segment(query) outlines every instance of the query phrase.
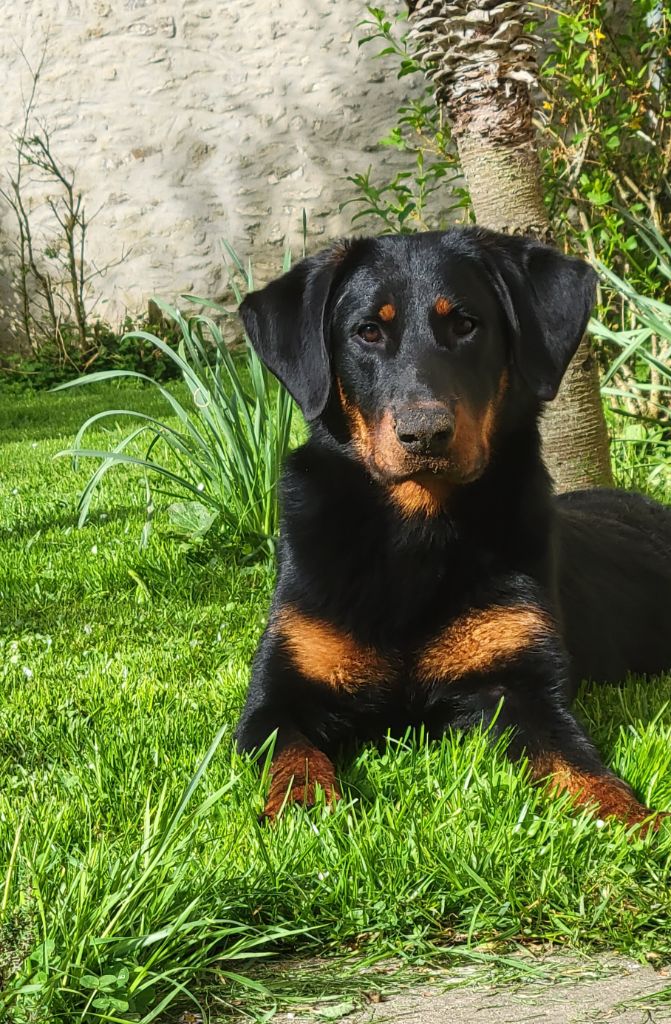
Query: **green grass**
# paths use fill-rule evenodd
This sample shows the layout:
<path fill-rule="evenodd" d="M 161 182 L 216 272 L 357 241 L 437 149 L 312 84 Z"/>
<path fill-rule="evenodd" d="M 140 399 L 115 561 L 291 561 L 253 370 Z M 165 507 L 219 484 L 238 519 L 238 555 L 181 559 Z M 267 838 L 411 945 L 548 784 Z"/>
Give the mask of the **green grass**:
<path fill-rule="evenodd" d="M 210 544 L 190 549 L 170 538 L 160 507 L 148 547 L 139 548 L 145 501 L 141 476 L 114 470 L 84 530 L 76 529 L 76 501 L 89 471 L 52 458 L 86 417 L 101 408 L 154 401 L 139 390 L 106 387 L 68 394 L 15 397 L 0 406 L 0 991 L 0 1009 L 10 1021 L 168 1020 L 164 1005 L 194 1006 L 192 996 L 221 1016 L 242 1005 L 250 1014 L 272 1006 L 272 974 L 258 973 L 256 957 L 355 955 L 367 965 L 392 954 L 414 963 L 442 951 L 463 957 L 498 957 L 517 944 L 544 943 L 592 950 L 606 948 L 671 959 L 671 827 L 642 840 L 615 823 L 604 825 L 531 787 L 522 766 L 513 766 L 479 734 L 428 745 L 419 737 L 362 752 L 340 767 L 346 798 L 332 814 L 295 808 L 274 828 L 258 826 L 264 786 L 255 769 L 234 755 L 231 736 L 273 582 L 269 566 L 237 564 L 228 550 Z M 653 807 L 671 809 L 671 679 L 585 692 L 580 710 L 608 760 Z M 339 992 L 332 966 L 320 976 L 320 992 Z M 100 431 L 96 443 L 107 447 L 112 439 Z"/>

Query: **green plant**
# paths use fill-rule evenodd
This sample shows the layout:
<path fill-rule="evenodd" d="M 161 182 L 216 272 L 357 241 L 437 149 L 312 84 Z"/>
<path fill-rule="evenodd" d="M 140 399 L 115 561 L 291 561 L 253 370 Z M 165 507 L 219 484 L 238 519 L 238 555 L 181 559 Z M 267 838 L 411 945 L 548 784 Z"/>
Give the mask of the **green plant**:
<path fill-rule="evenodd" d="M 433 97 L 434 85 L 424 83 L 421 98 L 408 101 L 398 109 L 396 123 L 379 143 L 407 154 L 409 170 L 398 171 L 391 180 L 379 182 L 373 179 L 373 169 L 347 177 L 356 189 L 353 197 L 341 205 L 341 209 L 349 205 L 357 207 L 352 219 L 353 225 L 364 218 L 375 217 L 381 222 L 383 233 L 400 233 L 444 226 L 453 211 L 462 210 L 468 218 L 470 211 L 470 202 L 466 191 L 460 183 L 460 172 L 455 148 L 451 143 L 449 126 L 445 124 Z M 374 55 L 375 59 L 392 55 L 397 61 L 399 79 L 423 73 L 423 67 L 414 57 L 408 44 L 407 15 L 401 12 L 391 17 L 382 7 L 368 6 L 368 17 L 358 24 L 366 33 L 359 41 L 359 47 L 375 41 L 382 46 Z M 436 219 L 431 198 L 440 191 L 450 198 L 441 204 L 441 217 Z"/>
<path fill-rule="evenodd" d="M 273 553 L 278 526 L 278 479 L 289 445 L 293 404 L 286 390 L 275 383 L 248 343 L 235 355 L 225 339 L 220 323 L 202 313 L 186 318 L 176 309 L 158 301 L 162 313 L 176 325 L 182 335 L 176 351 L 158 337 L 143 331 L 132 331 L 127 338 L 150 343 L 176 364 L 189 396 L 186 403 L 159 382 L 136 370 L 111 370 L 91 374 L 61 385 L 60 389 L 120 378 L 143 380 L 158 389 L 172 415 L 177 417 L 177 426 L 135 410 L 107 410 L 89 417 L 79 430 L 72 448 L 58 454 L 101 460 L 80 497 L 80 526 L 86 521 L 93 498 L 110 467 L 125 464 L 143 470 L 147 496 L 144 540 L 148 535 L 154 510 L 149 474 L 162 478 L 163 492 L 180 499 L 169 508 L 175 529 L 193 540 L 201 540 L 217 523 L 249 558 Z M 109 418 L 129 417 L 139 423 L 109 451 L 81 447 L 88 429 Z M 230 282 L 237 304 L 245 291 L 253 288 L 252 269 L 246 270 L 232 249 L 227 249 L 232 262 Z M 186 297 L 223 315 L 223 324 L 238 323 L 224 307 L 212 301 Z M 144 452 L 136 450 L 144 441 Z M 285 270 L 291 259 L 286 255 Z"/>
<path fill-rule="evenodd" d="M 100 320 L 88 321 L 86 328 L 86 346 L 83 350 L 66 325 L 62 325 L 57 338 L 46 339 L 29 355 L 10 355 L 0 358 L 0 386 L 17 390 L 37 390 L 51 387 L 73 379 L 84 373 L 112 369 L 130 369 L 145 373 L 156 380 L 165 381 L 179 376 L 179 371 L 173 360 L 145 338 L 134 337 L 134 331 L 158 332 L 163 340 L 175 347 L 181 334 L 177 325 L 157 316 L 136 318 L 127 315 L 118 329 Z"/>
<path fill-rule="evenodd" d="M 167 782 L 155 793 L 149 787 L 143 809 L 141 826 L 123 852 L 111 856 L 107 843 L 97 841 L 69 856 L 61 871 L 62 902 L 55 915 L 48 881 L 29 842 L 22 851 L 31 881 L 30 901 L 42 926 L 33 925 L 36 934 L 20 933 L 11 972 L 0 992 L 0 1010 L 20 1010 L 25 1016 L 8 1019 L 29 1020 L 44 1007 L 76 1012 L 79 1020 L 154 1022 L 176 999 L 204 1012 L 196 995 L 180 980 L 197 973 L 202 977 L 215 969 L 221 983 L 239 987 L 262 988 L 231 969 L 234 961 L 266 955 L 273 944 L 297 933 L 298 929 L 275 927 L 260 929 L 208 914 L 203 920 L 204 905 L 209 902 L 208 890 L 197 886 L 186 897 L 184 879 L 192 870 L 192 842 L 214 804 L 226 799 L 237 782 L 235 771 L 194 807 L 193 798 L 228 726 L 221 725 L 179 801 L 172 807 Z M 13 873 L 22 843 L 23 822 L 18 823 L 4 880 L 2 912 L 13 888 Z M 58 842 L 59 821 L 41 838 Z M 5 928 L 6 938 L 15 941 L 14 933 Z M 89 904 L 82 914 L 82 901 Z"/>
<path fill-rule="evenodd" d="M 615 357 L 611 360 L 602 377 L 602 392 L 614 401 L 614 405 L 629 414 L 667 423 L 671 420 L 669 404 L 671 393 L 671 306 L 656 298 L 638 292 L 631 282 L 619 276 L 604 263 L 599 261 L 597 266 L 605 283 L 623 299 L 625 321 L 619 330 L 598 322 L 593 323 L 592 332 L 616 350 Z M 656 228 L 638 223 L 635 228 L 643 246 L 653 258 L 660 278 L 671 283 L 671 247 Z"/>
<path fill-rule="evenodd" d="M 661 297 L 669 292 L 669 283 L 654 275 L 654 263 L 637 243 L 637 232 L 627 214 L 649 215 L 667 235 L 671 226 L 671 194 L 668 183 L 671 160 L 671 115 L 668 68 L 669 8 L 655 0 L 639 0 L 635 3 L 613 5 L 601 0 L 570 0 L 549 24 L 551 48 L 540 74 L 547 87 L 541 114 L 546 199 L 556 236 L 570 244 L 584 247 L 614 271 L 626 277 L 637 290 Z"/>
<path fill-rule="evenodd" d="M 84 363 L 91 346 L 92 282 L 127 257 L 123 250 L 118 259 L 101 266 L 86 260 L 88 230 L 91 218 L 86 213 L 84 196 L 78 187 L 76 170 L 66 166 L 54 148 L 52 131 L 47 122 L 36 115 L 37 93 L 46 58 L 46 46 L 35 69 L 23 54 L 31 84 L 24 105 L 23 118 L 18 130 L 10 134 L 15 156 L 14 167 L 8 170 L 0 187 L 0 195 L 14 214 L 16 225 L 16 240 L 12 240 L 14 279 L 19 300 L 18 334 L 29 347 L 34 358 L 39 357 L 40 349 L 46 345 L 51 360 L 56 352 L 63 363 Z M 45 228 L 38 232 L 34 225 L 35 199 L 34 192 L 36 187 L 44 197 L 41 204 L 49 210 Z"/>
<path fill-rule="evenodd" d="M 613 411 L 614 427 L 614 452 L 621 482 L 628 484 L 640 483 L 641 474 L 648 490 L 661 484 L 668 488 L 671 480 L 671 305 L 651 296 L 638 292 L 632 283 L 620 276 L 602 262 L 597 262 L 605 288 L 618 299 L 614 304 L 621 318 L 619 327 L 593 319 L 590 326 L 593 335 L 600 340 L 603 365 L 602 376 L 602 393 Z M 663 292 L 665 284 L 671 283 L 671 247 L 654 223 L 638 221 L 628 217 L 629 228 L 643 259 L 660 282 L 656 292 Z"/>

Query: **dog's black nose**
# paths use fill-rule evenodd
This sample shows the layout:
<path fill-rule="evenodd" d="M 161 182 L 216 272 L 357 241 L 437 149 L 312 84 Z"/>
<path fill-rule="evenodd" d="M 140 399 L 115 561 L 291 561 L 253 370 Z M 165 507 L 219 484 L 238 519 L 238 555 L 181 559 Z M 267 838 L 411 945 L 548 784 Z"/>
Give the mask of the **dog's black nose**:
<path fill-rule="evenodd" d="M 454 416 L 444 405 L 412 407 L 397 412 L 395 426 L 397 438 L 403 447 L 410 453 L 420 455 L 441 456 L 447 454 L 454 432 Z"/>

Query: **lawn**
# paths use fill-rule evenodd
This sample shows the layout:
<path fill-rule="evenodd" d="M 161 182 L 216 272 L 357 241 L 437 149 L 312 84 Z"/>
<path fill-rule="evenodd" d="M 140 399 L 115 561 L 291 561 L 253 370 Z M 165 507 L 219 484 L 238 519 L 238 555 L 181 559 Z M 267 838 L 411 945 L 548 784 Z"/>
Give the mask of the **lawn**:
<path fill-rule="evenodd" d="M 582 950 L 616 949 L 660 962 L 671 957 L 671 826 L 642 839 L 530 787 L 524 766 L 513 766 L 479 734 L 428 744 L 419 736 L 363 752 L 341 767 L 345 798 L 334 811 L 293 809 L 273 828 L 258 824 L 264 788 L 256 768 L 235 756 L 231 737 L 272 586 L 273 572 L 268 563 L 238 564 L 228 548 L 214 544 L 188 548 L 172 536 L 159 499 L 150 543 L 140 548 L 145 498 L 140 478 L 121 467 L 112 472 L 85 528 L 77 529 L 76 501 L 88 473 L 52 456 L 67 445 L 85 417 L 105 407 L 159 409 L 158 398 L 140 390 L 109 385 L 55 395 L 0 394 L 0 993 L 0 1012 L 11 1022 L 167 1020 L 198 998 L 218 1017 L 243 1007 L 251 1014 L 273 1006 L 254 965 L 258 955 L 343 957 L 369 964 L 389 954 L 414 963 L 441 950 L 461 955 L 504 954 L 517 946 L 563 945 Z M 671 809 L 671 679 L 584 691 L 579 708 L 608 761 L 652 807 Z M 110 446 L 110 430 L 91 437 L 92 446 Z"/>

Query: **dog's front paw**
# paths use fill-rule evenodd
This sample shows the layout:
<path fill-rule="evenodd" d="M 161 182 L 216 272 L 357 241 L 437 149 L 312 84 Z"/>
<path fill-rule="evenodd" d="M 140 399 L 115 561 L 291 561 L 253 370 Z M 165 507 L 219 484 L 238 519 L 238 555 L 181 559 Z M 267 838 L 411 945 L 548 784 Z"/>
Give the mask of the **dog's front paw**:
<path fill-rule="evenodd" d="M 291 745 L 283 749 L 273 760 L 271 767 L 271 786 L 262 816 L 267 820 L 275 820 L 285 807 L 293 803 L 299 803 L 306 807 L 314 806 L 317 801 L 317 789 L 323 790 L 329 805 L 333 805 L 342 797 L 336 781 L 334 766 L 326 755 L 308 743 Z"/>

